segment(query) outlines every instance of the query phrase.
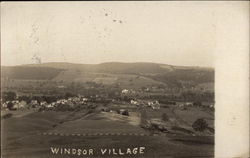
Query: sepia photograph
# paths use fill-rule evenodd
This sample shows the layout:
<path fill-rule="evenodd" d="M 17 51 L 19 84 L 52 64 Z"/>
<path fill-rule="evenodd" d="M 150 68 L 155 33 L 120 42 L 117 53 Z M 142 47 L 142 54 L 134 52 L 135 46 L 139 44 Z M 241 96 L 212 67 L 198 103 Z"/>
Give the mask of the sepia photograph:
<path fill-rule="evenodd" d="M 222 8 L 223 4 L 212 3 L 168 1 L 163 2 L 143 1 L 127 1 L 119 2 L 115 1 L 99 2 L 90 1 L 80 2 L 68 2 L 1 2 L 1 158 L 15 158 L 84 157 L 88 158 L 110 157 L 171 158 L 175 157 L 186 158 L 198 157 L 211 158 L 215 156 L 215 103 L 215 77 L 216 71 L 214 54 L 218 43 L 218 28 L 224 21 L 228 15 Z M 240 15 L 240 9 L 233 14 Z"/>

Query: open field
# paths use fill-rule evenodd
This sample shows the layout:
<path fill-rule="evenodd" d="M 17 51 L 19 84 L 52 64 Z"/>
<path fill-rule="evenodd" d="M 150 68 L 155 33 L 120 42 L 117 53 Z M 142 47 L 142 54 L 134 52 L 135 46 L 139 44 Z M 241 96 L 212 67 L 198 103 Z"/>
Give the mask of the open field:
<path fill-rule="evenodd" d="M 147 134 L 149 132 L 139 127 L 139 123 L 140 121 L 138 113 L 132 112 L 130 117 L 120 115 L 115 113 L 101 112 L 97 112 L 89 113 L 85 110 L 77 112 L 59 112 L 53 111 L 35 112 L 19 111 L 15 112 L 11 118 L 5 119 L 2 120 L 2 139 L 3 146 L 2 151 L 3 157 L 11 158 L 14 157 L 62 157 L 62 155 L 52 155 L 49 147 L 84 148 L 91 148 L 95 149 L 95 153 L 92 157 L 99 157 L 101 153 L 100 154 L 99 148 L 107 148 L 118 147 L 124 149 L 132 146 L 133 147 L 142 146 L 146 148 L 144 155 L 130 155 L 127 157 L 182 157 L 190 155 L 198 157 L 207 156 L 213 157 L 213 136 L 205 136 L 201 137 L 186 135 L 174 135 L 170 134 L 151 136 L 129 135 L 130 133 Z M 78 134 L 89 133 L 117 133 L 114 135 L 88 136 L 72 136 L 71 134 Z M 41 132 L 69 134 L 69 135 L 70 136 L 50 135 L 42 135 Z M 63 155 L 63 157 L 80 157 L 76 155 Z M 172 113 L 170 109 L 164 109 L 164 112 Z M 21 115 L 21 113 L 25 113 L 25 115 Z M 148 112 L 153 115 L 153 112 Z M 123 135 L 116 135 L 120 133 Z M 108 158 L 110 155 L 106 155 Z"/>

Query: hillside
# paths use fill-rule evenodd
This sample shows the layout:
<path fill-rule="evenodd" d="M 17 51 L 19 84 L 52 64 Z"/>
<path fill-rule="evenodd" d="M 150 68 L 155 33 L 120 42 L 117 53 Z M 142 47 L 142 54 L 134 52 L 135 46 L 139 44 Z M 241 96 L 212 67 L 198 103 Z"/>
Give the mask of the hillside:
<path fill-rule="evenodd" d="M 63 69 L 46 67 L 34 67 L 20 66 L 8 67 L 5 66 L 1 67 L 1 76 L 2 78 L 17 79 L 34 80 L 48 80 L 52 79 L 58 75 Z"/>
<path fill-rule="evenodd" d="M 106 73 L 123 73 L 127 74 L 136 73 L 161 73 L 169 71 L 171 71 L 173 66 L 166 65 L 162 64 L 150 63 L 128 63 L 112 62 L 97 64 L 77 64 L 58 62 L 59 63 L 53 62 L 52 63 L 36 64 L 24 65 L 22 66 L 29 67 L 47 67 L 60 69 L 71 70 L 78 70 L 86 72 Z"/>
<path fill-rule="evenodd" d="M 68 82 L 93 82 L 105 84 L 120 84 L 121 87 L 135 88 L 137 87 L 139 88 L 147 86 L 157 86 L 180 87 L 190 87 L 208 83 L 210 84 L 214 82 L 214 71 L 212 68 L 192 67 L 175 66 L 163 64 L 151 63 L 125 63 L 113 62 L 97 64 L 83 64 L 61 63 L 48 63 L 32 65 L 12 66 L 1 66 L 2 79 L 23 80 L 46 80 Z"/>

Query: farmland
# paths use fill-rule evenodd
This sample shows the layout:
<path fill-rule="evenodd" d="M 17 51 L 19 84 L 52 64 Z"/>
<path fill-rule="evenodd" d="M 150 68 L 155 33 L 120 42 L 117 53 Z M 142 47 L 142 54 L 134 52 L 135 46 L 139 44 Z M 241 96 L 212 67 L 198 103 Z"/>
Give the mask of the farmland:
<path fill-rule="evenodd" d="M 92 64 L 94 65 L 82 64 L 58 63 L 49 63 L 34 65 L 27 65 L 12 67 L 2 67 L 2 102 L 1 111 L 2 137 L 2 155 L 7 158 L 26 157 L 80 157 L 79 155 L 65 154 L 53 154 L 50 148 L 71 148 L 92 149 L 96 152 L 92 155 L 80 155 L 84 157 L 101 157 L 100 148 L 106 149 L 125 150 L 129 148 L 137 148 L 141 147 L 145 148 L 145 153 L 141 154 L 119 155 L 110 153 L 102 156 L 107 157 L 198 157 L 213 157 L 214 149 L 214 70 L 210 68 L 190 67 L 181 67 L 163 64 L 147 63 L 115 63 Z"/>
<path fill-rule="evenodd" d="M 198 136 L 196 137 L 179 133 L 162 135 L 151 135 L 149 131 L 145 130 L 139 126 L 140 122 L 135 119 L 139 119 L 137 113 L 132 114 L 131 118 L 114 113 L 106 112 L 96 112 L 86 115 L 86 111 L 76 112 L 65 112 L 45 111 L 43 112 L 33 112 L 20 117 L 16 117 L 17 113 L 11 118 L 2 120 L 3 131 L 2 135 L 4 147 L 3 148 L 3 154 L 7 157 L 47 157 L 51 156 L 49 149 L 50 146 L 91 148 L 107 148 L 116 147 L 125 148 L 133 146 L 145 146 L 147 150 L 143 157 L 178 156 L 184 155 L 182 156 L 193 155 L 197 156 L 210 155 L 212 158 L 213 152 L 213 136 Z M 157 117 L 155 111 L 148 109 L 147 113 L 152 115 L 153 117 Z M 74 134 L 91 134 L 84 136 L 71 135 Z M 170 115 L 172 111 L 163 109 L 164 111 Z M 132 135 L 133 133 L 140 134 L 145 134 L 144 136 Z M 53 135 L 53 133 L 63 134 L 63 136 L 59 135 Z M 43 133 L 47 133 L 47 135 L 43 135 Z M 110 135 L 105 135 L 107 133 Z M 94 155 L 98 157 L 99 155 Z"/>

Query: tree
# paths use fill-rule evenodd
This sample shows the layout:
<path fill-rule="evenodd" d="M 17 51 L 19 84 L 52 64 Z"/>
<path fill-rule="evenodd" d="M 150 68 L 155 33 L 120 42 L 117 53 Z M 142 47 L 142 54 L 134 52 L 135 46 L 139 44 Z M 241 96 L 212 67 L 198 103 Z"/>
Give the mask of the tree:
<path fill-rule="evenodd" d="M 117 114 L 120 114 L 120 110 L 118 110 L 120 109 L 116 110 Z"/>
<path fill-rule="evenodd" d="M 166 113 L 163 113 L 162 116 L 162 120 L 164 121 L 168 121 L 169 119 Z"/>
<path fill-rule="evenodd" d="M 129 116 L 129 114 L 128 110 L 124 110 L 122 113 L 122 115 Z"/>
<path fill-rule="evenodd" d="M 68 98 L 76 96 L 75 94 L 68 92 L 65 93 L 65 98 Z"/>
<path fill-rule="evenodd" d="M 4 92 L 3 95 L 3 100 L 6 101 L 12 101 L 16 98 L 16 94 L 17 93 L 13 92 L 9 91 L 11 92 Z"/>
<path fill-rule="evenodd" d="M 12 113 L 8 113 L 4 115 L 3 114 L 2 118 L 5 119 L 12 117 L 13 114 Z"/>
<path fill-rule="evenodd" d="M 192 125 L 192 126 L 195 131 L 199 131 L 202 132 L 206 129 L 208 128 L 208 124 L 205 119 L 201 118 L 199 119 L 197 119 Z"/>
<path fill-rule="evenodd" d="M 192 104 L 195 106 L 202 106 L 202 102 L 198 101 L 197 101 Z"/>
<path fill-rule="evenodd" d="M 9 110 L 13 110 L 14 104 L 12 102 L 8 102 L 7 107 Z"/>

